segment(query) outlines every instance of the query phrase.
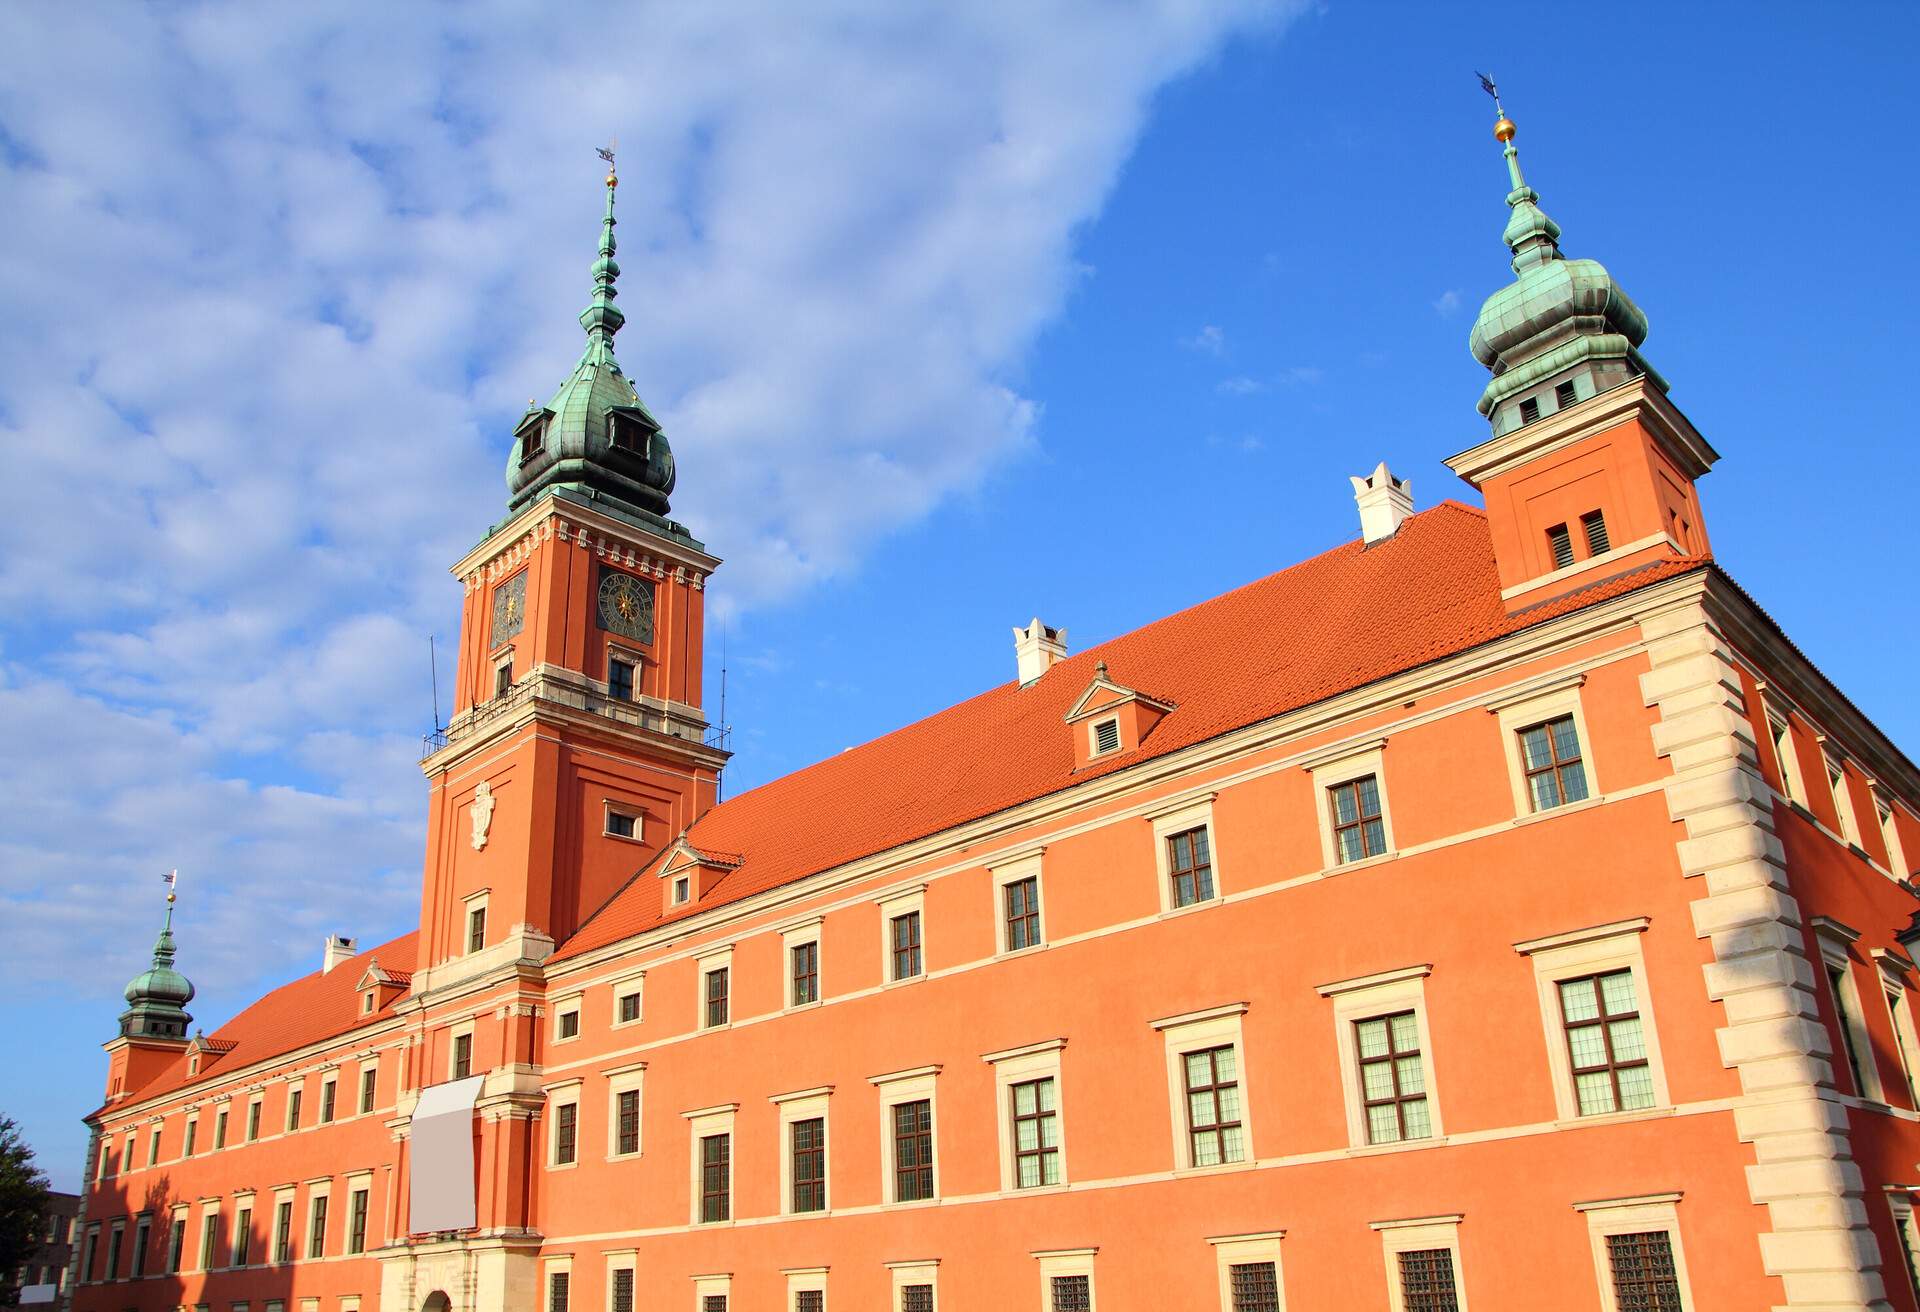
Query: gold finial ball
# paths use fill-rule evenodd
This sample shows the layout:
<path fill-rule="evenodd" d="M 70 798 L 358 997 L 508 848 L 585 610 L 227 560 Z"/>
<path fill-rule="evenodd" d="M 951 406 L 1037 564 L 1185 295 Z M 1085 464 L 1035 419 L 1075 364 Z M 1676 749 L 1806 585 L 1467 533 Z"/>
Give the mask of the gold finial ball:
<path fill-rule="evenodd" d="M 614 172 L 610 170 L 605 180 L 605 185 L 611 188 L 617 187 L 618 179 Z"/>
<path fill-rule="evenodd" d="M 1511 141 L 1516 134 L 1516 125 L 1506 116 L 1502 115 L 1494 126 L 1494 134 L 1497 140 L 1503 143 Z"/>

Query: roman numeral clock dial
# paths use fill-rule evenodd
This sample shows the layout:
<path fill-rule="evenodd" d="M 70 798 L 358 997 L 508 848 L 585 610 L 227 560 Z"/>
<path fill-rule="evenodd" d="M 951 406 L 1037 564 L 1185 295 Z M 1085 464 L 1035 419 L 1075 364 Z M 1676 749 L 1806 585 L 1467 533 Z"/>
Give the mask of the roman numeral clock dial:
<path fill-rule="evenodd" d="M 652 644 L 654 627 L 654 595 L 652 583 L 622 572 L 603 568 L 598 589 L 598 614 L 601 627 L 608 631 L 644 644 Z"/>

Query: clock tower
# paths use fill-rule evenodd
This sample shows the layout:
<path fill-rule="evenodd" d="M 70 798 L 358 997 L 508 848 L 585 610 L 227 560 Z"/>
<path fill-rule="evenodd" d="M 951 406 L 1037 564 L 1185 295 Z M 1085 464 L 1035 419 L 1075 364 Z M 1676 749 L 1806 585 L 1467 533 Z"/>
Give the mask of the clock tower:
<path fill-rule="evenodd" d="M 544 405 L 533 401 L 515 425 L 507 471 L 508 513 L 453 570 L 465 590 L 452 719 L 423 762 L 432 790 L 425 864 L 418 992 L 520 961 L 541 959 L 712 803 L 725 753 L 709 740 L 700 691 L 705 583 L 719 563 L 668 511 L 676 474 L 670 443 L 614 357 L 613 340 L 625 318 L 616 303 L 615 206 L 617 179 L 610 167 L 590 304 L 580 317 L 588 342 L 576 366 Z"/>

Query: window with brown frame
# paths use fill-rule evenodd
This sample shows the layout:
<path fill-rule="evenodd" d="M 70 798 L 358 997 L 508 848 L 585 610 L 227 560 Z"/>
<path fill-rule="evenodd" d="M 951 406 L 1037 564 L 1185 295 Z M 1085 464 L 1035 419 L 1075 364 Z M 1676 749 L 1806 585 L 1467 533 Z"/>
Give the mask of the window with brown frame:
<path fill-rule="evenodd" d="M 302 1114 L 303 1091 L 300 1087 L 296 1086 L 291 1088 L 289 1093 L 286 1129 L 290 1132 L 298 1130 L 301 1126 Z"/>
<path fill-rule="evenodd" d="M 724 1294 L 709 1294 L 703 1296 L 701 1302 L 701 1312 L 727 1312 L 728 1306 L 728 1297 Z"/>
<path fill-rule="evenodd" d="M 1200 1167 L 1242 1161 L 1244 1147 L 1235 1046 L 1229 1044 L 1183 1054 L 1191 1166 Z"/>
<path fill-rule="evenodd" d="M 925 1201 L 933 1197 L 931 1100 L 922 1099 L 896 1104 L 892 1109 L 894 1152 L 894 1202 Z"/>
<path fill-rule="evenodd" d="M 230 1111 L 223 1108 L 216 1114 L 213 1139 L 213 1149 L 217 1151 L 226 1148 Z"/>
<path fill-rule="evenodd" d="M 549 1312 L 568 1312 L 570 1296 L 570 1273 L 565 1271 L 550 1272 L 548 1306 Z"/>
<path fill-rule="evenodd" d="M 1669 1231 L 1660 1230 L 1645 1232 L 1606 1235 L 1608 1263 L 1617 1308 L 1643 1312 L 1681 1312 L 1682 1304 Z"/>
<path fill-rule="evenodd" d="M 378 1071 L 376 1066 L 370 1066 L 362 1070 L 359 1103 L 359 1112 L 364 1115 L 373 1111 L 375 1106 L 377 1075 Z M 224 1124 L 219 1127 L 222 1132 L 220 1137 L 224 1137 Z"/>
<path fill-rule="evenodd" d="M 578 1037 L 580 1030 L 580 1014 L 577 1008 L 561 1012 L 558 1017 L 558 1038 L 563 1040 Z"/>
<path fill-rule="evenodd" d="M 511 688 L 514 682 L 514 661 L 510 654 L 496 665 L 495 672 L 494 693 L 496 697 L 507 693 Z"/>
<path fill-rule="evenodd" d="M 1210 855 L 1210 841 L 1207 827 L 1203 825 L 1167 837 L 1171 903 L 1175 909 L 1211 899 L 1214 895 Z"/>
<path fill-rule="evenodd" d="M 821 1289 L 796 1291 L 794 1297 L 794 1312 L 824 1312 L 824 1293 Z"/>
<path fill-rule="evenodd" d="M 635 838 L 638 824 L 637 818 L 633 815 L 621 812 L 609 810 L 606 814 L 605 825 L 605 834 L 627 838 Z"/>
<path fill-rule="evenodd" d="M 1038 902 L 1038 876 L 1031 876 L 1008 882 L 1003 888 L 1006 949 L 1013 951 L 1037 945 L 1040 941 L 1040 920 Z"/>
<path fill-rule="evenodd" d="M 1631 971 L 1624 969 L 1559 981 L 1557 985 L 1579 1114 L 1584 1116 L 1653 1107 L 1654 1090 Z"/>
<path fill-rule="evenodd" d="M 1354 1021 L 1354 1034 L 1368 1143 L 1379 1144 L 1430 1137 L 1431 1127 L 1416 1012 L 1409 1010 L 1386 1016 Z"/>
<path fill-rule="evenodd" d="M 637 990 L 619 995 L 617 1001 L 617 1022 L 624 1024 L 636 1022 L 640 1019 L 641 1007 L 641 993 Z"/>
<path fill-rule="evenodd" d="M 294 1204 L 291 1199 L 283 1199 L 276 1205 L 274 1259 L 275 1263 L 286 1263 L 292 1261 L 292 1227 Z"/>
<path fill-rule="evenodd" d="M 1053 1276 L 1050 1281 L 1050 1296 L 1051 1312 L 1089 1312 L 1092 1307 L 1090 1277 L 1084 1274 Z"/>
<path fill-rule="evenodd" d="M 1518 731 L 1522 765 L 1533 811 L 1537 812 L 1583 800 L 1588 796 L 1588 784 L 1578 735 L 1572 715 L 1565 715 Z"/>
<path fill-rule="evenodd" d="M 1344 864 L 1384 854 L 1387 849 L 1377 776 L 1369 774 L 1332 786 L 1327 790 L 1336 862 Z"/>
<path fill-rule="evenodd" d="M 611 1312 L 634 1312 L 634 1269 L 628 1268 L 617 1268 L 613 1271 L 612 1288 L 612 1305 Z"/>
<path fill-rule="evenodd" d="M 637 1089 L 626 1089 L 616 1095 L 616 1152 L 621 1155 L 630 1155 L 639 1152 L 639 1110 L 640 1094 Z"/>
<path fill-rule="evenodd" d="M 793 945 L 789 951 L 791 974 L 791 1005 L 798 1006 L 818 1001 L 819 995 L 819 945 L 817 940 Z"/>
<path fill-rule="evenodd" d="M 791 1151 L 791 1210 L 796 1213 L 817 1212 L 825 1209 L 825 1134 L 823 1118 L 809 1118 L 792 1122 L 790 1129 Z"/>
<path fill-rule="evenodd" d="M 900 1312 L 934 1312 L 933 1286 L 929 1284 L 912 1284 L 901 1286 Z"/>
<path fill-rule="evenodd" d="M 897 981 L 919 976 L 922 971 L 921 932 L 921 912 L 914 911 L 893 917 L 890 923 L 892 978 Z"/>
<path fill-rule="evenodd" d="M 463 1033 L 453 1037 L 453 1052 L 452 1073 L 453 1079 L 462 1079 L 470 1077 L 472 1073 L 472 1037 L 470 1033 Z"/>
<path fill-rule="evenodd" d="M 310 1228 L 307 1255 L 309 1260 L 320 1258 L 324 1256 L 328 1214 L 329 1199 L 325 1194 L 311 1199 Z"/>
<path fill-rule="evenodd" d="M 1047 1077 L 1013 1084 L 1009 1089 L 1015 1188 L 1028 1188 L 1059 1184 L 1060 1178 L 1055 1080 Z"/>
<path fill-rule="evenodd" d="M 1457 1312 L 1459 1304 L 1452 1252 L 1448 1247 L 1401 1251 L 1396 1255 L 1404 1312 Z M 1634 1306 L 1622 1303 L 1622 1309 Z"/>
<path fill-rule="evenodd" d="M 329 1079 L 322 1083 L 322 1097 L 319 1120 L 321 1124 L 328 1124 L 334 1121 L 337 1108 L 337 1080 Z"/>
<path fill-rule="evenodd" d="M 701 1160 L 701 1188 L 700 1219 L 703 1224 L 730 1220 L 730 1134 L 703 1136 L 700 1142 Z"/>
<path fill-rule="evenodd" d="M 729 1019 L 729 981 L 730 971 L 728 967 L 721 967 L 705 972 L 705 998 L 704 1019 L 705 1027 L 712 1028 L 727 1024 Z"/>
<path fill-rule="evenodd" d="M 558 1165 L 567 1165 L 576 1162 L 577 1151 L 578 1109 L 576 1103 L 559 1103 L 555 1108 L 554 1162 Z"/>
<path fill-rule="evenodd" d="M 350 1196 L 350 1209 L 348 1247 L 348 1254 L 365 1253 L 370 1193 L 367 1189 L 357 1189 Z"/>
<path fill-rule="evenodd" d="M 1232 1263 L 1228 1268 L 1230 1296 L 1232 1312 L 1280 1312 L 1278 1276 L 1275 1262 Z"/>
<path fill-rule="evenodd" d="M 486 906 L 473 907 L 469 912 L 468 921 L 467 952 L 472 953 L 481 951 L 485 946 L 486 916 Z"/>

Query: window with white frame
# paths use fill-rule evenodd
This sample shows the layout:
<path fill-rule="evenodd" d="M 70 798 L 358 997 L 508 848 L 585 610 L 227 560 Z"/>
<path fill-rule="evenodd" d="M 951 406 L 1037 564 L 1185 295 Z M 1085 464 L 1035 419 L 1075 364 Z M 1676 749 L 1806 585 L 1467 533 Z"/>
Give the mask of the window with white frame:
<path fill-rule="evenodd" d="M 881 903 L 881 922 L 883 938 L 883 982 L 888 984 L 901 983 L 925 977 L 924 939 L 924 885 L 892 895 Z"/>
<path fill-rule="evenodd" d="M 249 1264 L 252 1254 L 252 1227 L 254 1194 L 243 1191 L 235 1196 L 235 1216 L 231 1244 L 230 1265 L 234 1267 L 244 1267 Z M 136 1264 L 139 1260 L 139 1255 L 136 1251 Z"/>
<path fill-rule="evenodd" d="M 1640 1308 L 1694 1312 L 1677 1216 L 1679 1192 L 1574 1204 L 1586 1217 L 1604 1312 L 1637 1312 Z"/>
<path fill-rule="evenodd" d="M 607 1285 L 604 1297 L 604 1306 L 611 1312 L 635 1312 L 637 1257 L 637 1250 L 612 1250 L 605 1255 Z"/>
<path fill-rule="evenodd" d="M 1838 1047 L 1850 1080 L 1848 1091 L 1867 1100 L 1885 1101 L 1873 1056 L 1873 1050 L 1865 1022 L 1866 1015 L 1854 970 L 1854 947 L 1860 932 L 1830 917 L 1816 916 L 1812 922 L 1820 952 L 1822 973 L 1834 1012 L 1840 1043 Z"/>
<path fill-rule="evenodd" d="M 547 1161 L 549 1169 L 570 1169 L 578 1163 L 580 1122 L 579 1113 L 580 1096 L 583 1080 L 575 1078 L 546 1085 L 548 1130 L 547 1137 Z"/>
<path fill-rule="evenodd" d="M 1067 1182 L 1060 1073 L 1065 1038 L 1057 1038 L 983 1055 L 983 1059 L 993 1067 L 998 1115 L 1001 1189 L 1007 1191 L 1058 1186 Z"/>
<path fill-rule="evenodd" d="M 449 1034 L 449 1073 L 447 1078 L 454 1080 L 467 1078 L 473 1074 L 474 1022 L 470 1020 L 451 1027 Z"/>
<path fill-rule="evenodd" d="M 608 801 L 605 806 L 604 829 L 606 836 L 638 842 L 644 838 L 642 817 L 636 808 Z"/>
<path fill-rule="evenodd" d="M 731 947 L 698 957 L 696 963 L 700 987 L 700 1029 L 713 1029 L 726 1027 L 731 1021 L 730 992 Z"/>
<path fill-rule="evenodd" d="M 1915 1060 L 1920 1057 L 1920 1036 L 1916 1035 L 1907 983 L 1911 971 L 1904 961 L 1888 953 L 1875 952 L 1881 968 L 1881 983 L 1888 1009 L 1909 1106 L 1920 1111 L 1920 1084 L 1916 1083 Z"/>
<path fill-rule="evenodd" d="M 787 1312 L 826 1312 L 826 1286 L 828 1267 L 809 1267 L 805 1268 L 790 1268 L 783 1271 L 787 1281 Z"/>
<path fill-rule="evenodd" d="M 1894 802 L 1880 792 L 1879 784 L 1874 785 L 1876 816 L 1887 858 L 1887 871 L 1897 879 L 1904 879 L 1912 873 L 1907 864 L 1899 834 L 1899 827 Z"/>
<path fill-rule="evenodd" d="M 1246 1079 L 1241 1020 L 1248 1007 L 1242 1002 L 1153 1021 L 1151 1026 L 1162 1033 L 1165 1044 L 1176 1170 L 1200 1169 L 1237 1163 L 1250 1157 L 1251 1136 L 1250 1119 L 1243 1093 Z"/>
<path fill-rule="evenodd" d="M 618 1028 L 638 1024 L 642 1018 L 643 975 L 636 975 L 625 979 L 615 981 L 612 986 L 613 998 L 613 1027 Z"/>
<path fill-rule="evenodd" d="M 691 1177 L 691 1222 L 696 1225 L 723 1223 L 732 1220 L 733 1136 L 735 1115 L 739 1105 L 729 1103 L 682 1113 L 689 1124 Z"/>
<path fill-rule="evenodd" d="M 311 1182 L 309 1188 L 308 1215 L 306 1254 L 307 1260 L 316 1260 L 325 1256 L 329 1217 L 330 1187 L 329 1183 Z"/>
<path fill-rule="evenodd" d="M 358 1115 L 366 1115 L 375 1111 L 377 1095 L 378 1058 L 370 1058 L 361 1065 L 359 1075 Z M 219 1128 L 221 1132 L 218 1137 L 224 1139 L 224 1112 Z"/>
<path fill-rule="evenodd" d="M 830 1205 L 827 1147 L 830 1085 L 772 1096 L 778 1109 L 780 1144 L 780 1206 L 783 1215 L 803 1215 L 827 1211 Z"/>
<path fill-rule="evenodd" d="M 1033 851 L 1004 861 L 989 868 L 995 901 L 994 921 L 996 934 L 996 951 L 1001 954 L 1022 951 L 1043 945 L 1045 941 L 1042 905 L 1041 852 Z"/>
<path fill-rule="evenodd" d="M 1790 718 L 1787 714 L 1769 712 L 1767 718 L 1776 771 L 1781 789 L 1790 800 L 1805 806 L 1808 801 L 1808 794 L 1803 783 Z"/>
<path fill-rule="evenodd" d="M 1515 951 L 1531 959 L 1548 1048 L 1550 1070 L 1559 1120 L 1569 1121 L 1588 1116 L 1635 1112 L 1670 1105 L 1640 939 L 1651 921 L 1643 917 L 1515 943 Z"/>
<path fill-rule="evenodd" d="M 891 1305 L 895 1312 L 938 1312 L 938 1259 L 888 1262 L 891 1277 L 892 1293 Z"/>
<path fill-rule="evenodd" d="M 469 954 L 477 953 L 486 947 L 487 928 L 488 892 L 484 890 L 468 896 L 464 901 L 466 910 L 465 927 L 465 951 Z"/>
<path fill-rule="evenodd" d="M 569 1042 L 579 1038 L 581 1031 L 582 999 L 581 995 L 575 994 L 561 998 L 554 1003 L 554 1042 Z"/>
<path fill-rule="evenodd" d="M 563 1257 L 546 1259 L 544 1270 L 545 1305 L 547 1312 L 570 1312 L 571 1282 L 571 1260 Z"/>
<path fill-rule="evenodd" d="M 1285 1232 L 1273 1231 L 1208 1238 L 1215 1253 L 1222 1312 L 1284 1312 L 1284 1284 L 1281 1269 L 1280 1242 Z"/>
<path fill-rule="evenodd" d="M 1212 813 L 1212 794 L 1147 817 L 1153 832 L 1159 882 L 1160 904 L 1163 912 L 1209 904 L 1221 894 L 1216 837 Z"/>
<path fill-rule="evenodd" d="M 603 1072 L 608 1084 L 608 1119 L 606 1152 L 610 1161 L 637 1157 L 642 1152 L 642 1105 L 646 1063 L 638 1062 L 611 1068 Z"/>
<path fill-rule="evenodd" d="M 1032 1256 L 1038 1261 L 1045 1300 L 1042 1306 L 1046 1312 L 1090 1312 L 1097 1307 L 1094 1289 L 1094 1264 L 1097 1248 L 1085 1248 L 1033 1251 Z"/>
<path fill-rule="evenodd" d="M 1830 794 L 1835 808 L 1839 835 L 1844 841 L 1855 846 L 1861 846 L 1861 834 L 1853 807 L 1850 788 L 1843 759 L 1829 749 L 1823 749 L 1823 762 Z"/>
<path fill-rule="evenodd" d="M 1888 1185 L 1887 1198 L 1899 1247 L 1903 1280 L 1888 1279 L 1888 1283 L 1904 1283 L 1918 1304 L 1920 1304 L 1920 1231 L 1916 1227 L 1911 1193 Z"/>
<path fill-rule="evenodd" d="M 1439 1136 L 1443 1133 L 1432 1077 L 1432 1049 L 1423 984 L 1432 967 L 1424 964 L 1318 986 L 1318 992 L 1332 1002 L 1346 1108 L 1350 1144 L 1355 1148 L 1387 1145 Z"/>
<path fill-rule="evenodd" d="M 1580 693 L 1586 675 L 1560 676 L 1546 683 L 1534 682 L 1489 703 L 1487 709 L 1499 719 L 1517 817 L 1550 812 L 1600 794 Z"/>
<path fill-rule="evenodd" d="M 821 945 L 823 922 L 820 917 L 813 917 L 801 923 L 785 927 L 782 931 L 783 955 L 786 967 L 786 1005 L 791 1008 L 817 1004 L 821 999 L 820 985 Z"/>
<path fill-rule="evenodd" d="M 1461 1214 L 1374 1222 L 1371 1227 L 1382 1236 L 1391 1312 L 1458 1312 L 1462 1308 L 1459 1227 Z"/>
<path fill-rule="evenodd" d="M 1347 744 L 1304 761 L 1303 768 L 1310 772 L 1319 806 L 1319 824 L 1323 867 L 1329 868 L 1387 855 L 1392 849 L 1392 831 L 1383 783 L 1382 738 L 1366 744 Z"/>
<path fill-rule="evenodd" d="M 885 1177 L 884 1201 L 889 1204 L 918 1203 L 939 1197 L 938 1156 L 936 1134 L 936 1083 L 940 1066 L 925 1066 L 869 1077 L 878 1090 L 881 1116 L 882 1160 Z"/>

